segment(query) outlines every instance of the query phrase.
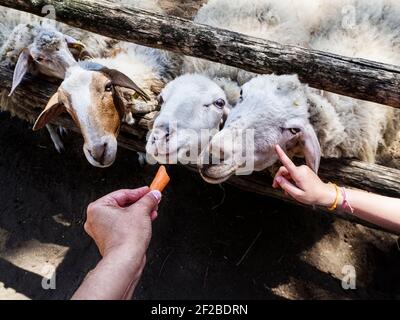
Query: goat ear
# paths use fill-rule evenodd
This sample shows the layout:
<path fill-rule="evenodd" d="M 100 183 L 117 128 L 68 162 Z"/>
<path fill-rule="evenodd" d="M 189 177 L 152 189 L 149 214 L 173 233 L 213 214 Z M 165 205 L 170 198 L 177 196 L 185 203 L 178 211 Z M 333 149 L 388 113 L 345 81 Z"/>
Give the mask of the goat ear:
<path fill-rule="evenodd" d="M 103 67 L 100 71 L 106 75 L 110 78 L 114 86 L 116 86 L 131 89 L 135 91 L 144 101 L 149 101 L 151 100 L 149 96 L 137 85 L 128 77 L 126 75 L 119 71 L 114 69 L 109 69 L 105 67 Z"/>
<path fill-rule="evenodd" d="M 52 120 L 65 111 L 65 107 L 60 103 L 59 98 L 59 94 L 57 91 L 50 99 L 48 103 L 45 108 L 39 116 L 35 123 L 32 130 L 36 131 L 41 129 L 45 126 Z"/>
<path fill-rule="evenodd" d="M 300 141 L 302 145 L 302 149 L 307 165 L 316 173 L 318 173 L 320 163 L 321 155 L 321 148 L 316 134 L 313 128 L 310 124 L 306 124 L 301 130 L 300 137 Z"/>
<path fill-rule="evenodd" d="M 32 58 L 30 54 L 30 52 L 28 48 L 24 48 L 20 54 L 14 71 L 13 78 L 12 87 L 9 96 L 11 96 L 14 92 L 23 79 L 25 75 L 28 72 L 29 68 L 31 62 L 32 64 Z"/>

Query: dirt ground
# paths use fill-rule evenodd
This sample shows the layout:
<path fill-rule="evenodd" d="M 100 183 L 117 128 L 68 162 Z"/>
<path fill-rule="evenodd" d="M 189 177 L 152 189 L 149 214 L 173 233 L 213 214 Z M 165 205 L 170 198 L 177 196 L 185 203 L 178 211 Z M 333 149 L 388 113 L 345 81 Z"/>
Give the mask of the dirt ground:
<path fill-rule="evenodd" d="M 180 167 L 168 167 L 172 180 L 161 205 L 159 218 L 154 224 L 154 234 L 148 254 L 148 263 L 135 295 L 136 299 L 349 299 L 375 298 L 400 299 L 400 252 L 396 237 L 281 202 L 241 191 L 226 185 L 222 187 L 209 185 L 202 181 L 198 175 Z M 81 136 L 71 133 L 65 138 L 67 150 L 62 156 L 55 151 L 46 132 L 32 133 L 29 125 L 6 114 L 0 114 L 0 261 L 0 299 L 68 299 L 99 258 L 96 247 L 84 233 L 85 208 L 90 201 L 118 188 L 136 187 L 148 184 L 157 168 L 150 166 L 140 167 L 135 153 L 120 149 L 116 163 L 111 168 L 104 170 L 92 167 L 86 161 L 81 150 Z M 356 290 L 343 290 L 341 284 L 344 265 L 354 265 L 356 273 Z M 56 269 L 56 290 L 42 290 L 42 277 L 51 272 L 53 265 Z"/>
<path fill-rule="evenodd" d="M 226 185 L 221 187 L 205 184 L 198 175 L 180 167 L 168 167 L 172 181 L 165 194 L 153 232 L 153 238 L 149 249 L 146 269 L 135 294 L 135 299 L 400 299 L 400 249 L 397 238 L 389 234 L 377 231 L 275 200 L 244 192 Z M 133 188 L 148 184 L 157 168 L 139 164 L 135 153 L 120 149 L 116 163 L 109 169 L 98 169 L 89 165 L 83 155 L 81 136 L 71 133 L 65 139 L 66 151 L 60 155 L 54 149 L 46 131 L 33 133 L 28 124 L 0 113 L 0 238 L 0 299 L 68 299 L 100 258 L 96 248 L 84 231 L 85 209 L 90 201 L 119 188 Z M 188 17 L 193 15 L 201 0 L 182 0 L 176 8 L 171 0 L 159 0 L 168 13 Z M 341 283 L 348 265 L 355 267 L 356 277 L 356 290 L 343 290 Z M 51 274 L 56 267 L 56 290 L 43 290 L 42 285 L 43 276 Z"/>

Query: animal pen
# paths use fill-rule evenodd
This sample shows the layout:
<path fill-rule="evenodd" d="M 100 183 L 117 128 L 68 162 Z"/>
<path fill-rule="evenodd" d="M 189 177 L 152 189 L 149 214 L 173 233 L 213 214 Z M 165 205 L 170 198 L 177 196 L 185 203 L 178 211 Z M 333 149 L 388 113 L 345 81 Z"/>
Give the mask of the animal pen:
<path fill-rule="evenodd" d="M 138 9 L 122 7 L 105 1 L 61 0 L 39 0 L 35 1 L 13 0 L 0 0 L 0 5 L 42 16 L 43 6 L 52 5 L 55 9 L 57 21 L 119 40 L 171 51 L 186 55 L 205 59 L 261 74 L 271 73 L 282 74 L 297 74 L 302 82 L 307 83 L 312 87 L 355 98 L 400 108 L 400 67 L 291 46 L 260 39 L 225 30 L 202 25 L 177 17 L 162 15 Z M 400 197 L 400 170 L 348 159 L 324 159 L 321 164 L 320 175 L 324 180 L 329 180 L 348 187 L 361 189 L 389 196 Z M 17 103 L 21 111 L 36 118 L 57 88 L 56 84 L 27 77 L 12 97 L 7 97 L 12 83 L 13 71 L 4 66 L 0 66 L 0 99 L 12 99 L 13 103 Z M 126 124 L 122 125 L 119 141 L 120 146 L 135 151 L 145 151 L 146 133 L 158 112 L 152 112 L 145 115 L 135 115 L 135 124 L 131 126 Z M 247 176 L 234 176 L 229 179 L 229 183 L 244 190 L 289 201 L 282 192 L 272 188 L 272 178 L 264 171 Z M 79 130 L 67 116 L 55 120 L 55 124 L 77 131 Z M 365 224 L 353 216 L 339 213 L 334 213 L 343 218 Z M 197 168 L 188 166 L 192 171 Z"/>

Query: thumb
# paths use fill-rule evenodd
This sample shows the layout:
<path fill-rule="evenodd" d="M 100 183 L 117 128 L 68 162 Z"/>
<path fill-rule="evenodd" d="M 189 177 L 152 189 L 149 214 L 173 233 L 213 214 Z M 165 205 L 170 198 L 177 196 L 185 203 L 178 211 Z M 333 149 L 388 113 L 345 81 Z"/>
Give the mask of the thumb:
<path fill-rule="evenodd" d="M 157 210 L 158 205 L 161 200 L 162 196 L 161 192 L 157 190 L 152 190 L 144 196 L 130 207 L 141 214 L 145 214 L 150 215 L 153 211 Z"/>

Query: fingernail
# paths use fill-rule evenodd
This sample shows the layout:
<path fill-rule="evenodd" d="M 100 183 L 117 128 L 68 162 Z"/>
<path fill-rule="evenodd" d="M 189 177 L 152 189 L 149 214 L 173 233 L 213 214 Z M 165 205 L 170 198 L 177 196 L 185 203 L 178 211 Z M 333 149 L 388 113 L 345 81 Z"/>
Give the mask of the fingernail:
<path fill-rule="evenodd" d="M 276 180 L 278 184 L 281 184 L 282 180 L 283 181 L 282 177 L 277 177 Z"/>
<path fill-rule="evenodd" d="M 150 192 L 150 196 L 151 195 L 155 198 L 158 203 L 160 203 L 162 196 L 161 192 L 157 190 L 153 190 Z"/>

